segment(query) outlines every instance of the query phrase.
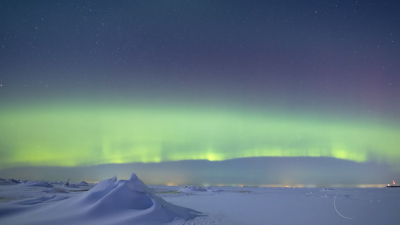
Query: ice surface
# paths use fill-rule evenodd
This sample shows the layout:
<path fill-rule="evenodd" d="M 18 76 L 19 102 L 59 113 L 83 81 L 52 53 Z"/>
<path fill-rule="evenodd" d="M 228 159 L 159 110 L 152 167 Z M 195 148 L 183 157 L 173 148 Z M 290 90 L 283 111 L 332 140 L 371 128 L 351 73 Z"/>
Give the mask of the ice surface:
<path fill-rule="evenodd" d="M 65 224 L 94 224 L 98 225 L 121 224 L 164 224 L 170 222 L 182 221 L 195 218 L 200 213 L 190 209 L 174 205 L 165 201 L 160 197 L 156 196 L 153 191 L 149 188 L 133 173 L 128 180 L 119 180 L 118 182 L 116 177 L 101 181 L 92 189 L 74 197 L 53 202 L 56 196 L 32 198 L 20 201 L 14 201 L 7 204 L 0 205 L 0 224 L 7 224 L 11 225 L 24 224 L 56 224 L 60 225 Z"/>
<path fill-rule="evenodd" d="M 136 175 L 132 175 L 129 180 L 123 180 L 117 181 L 116 177 L 100 182 L 89 191 L 84 191 L 94 186 L 74 188 L 63 188 L 63 183 L 53 183 L 54 187 L 26 186 L 7 183 L 0 185 L 0 224 L 12 225 L 17 224 L 85 224 L 89 225 L 108 224 L 158 224 L 181 225 L 211 224 L 228 225 L 299 224 L 324 224 L 328 225 L 339 224 L 350 225 L 397 224 L 399 219 L 400 201 L 400 189 L 382 188 L 270 188 L 248 187 L 203 187 L 187 186 L 183 189 L 193 189 L 188 192 L 179 192 L 183 187 L 157 186 L 147 187 Z M 44 190 L 57 190 L 61 187 L 68 192 L 60 192 L 54 191 L 44 192 Z M 205 216 L 194 217 L 201 211 Z M 208 191 L 194 191 L 203 189 Z"/>
<path fill-rule="evenodd" d="M 400 201 L 400 190 L 396 191 L 385 188 L 273 188 L 244 187 L 246 188 L 234 187 L 212 187 L 211 190 L 223 190 L 223 192 L 193 192 L 189 195 L 173 194 L 163 195 L 164 199 L 175 204 L 191 208 L 195 210 L 203 212 L 207 217 L 196 218 L 186 224 L 211 224 L 232 225 L 295 224 L 325 224 L 329 225 L 344 224 L 352 225 L 385 224 L 397 224 L 399 219 Z M 348 218 L 344 218 L 340 215 L 342 215 Z"/>

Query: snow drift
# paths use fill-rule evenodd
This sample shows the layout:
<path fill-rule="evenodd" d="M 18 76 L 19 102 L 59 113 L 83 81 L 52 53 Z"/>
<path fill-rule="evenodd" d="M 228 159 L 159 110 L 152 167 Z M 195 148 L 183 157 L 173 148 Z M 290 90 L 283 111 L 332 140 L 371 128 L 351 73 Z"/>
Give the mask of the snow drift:
<path fill-rule="evenodd" d="M 147 187 L 133 172 L 128 180 L 119 180 L 118 182 L 116 177 L 101 181 L 93 188 L 87 192 L 69 199 L 56 202 L 47 202 L 48 198 L 37 199 L 31 202 L 36 205 L 28 205 L 30 201 L 25 201 L 25 205 L 20 205 L 14 204 L 13 207 L 0 207 L 0 224 L 28 224 L 32 225 L 39 224 L 58 224 L 56 225 L 85 224 L 107 225 L 130 224 L 158 224 L 181 220 L 188 220 L 200 215 L 199 212 L 186 208 L 177 206 L 167 202 L 154 194 L 153 190 Z M 42 200 L 40 204 L 37 203 Z"/>
<path fill-rule="evenodd" d="M 208 190 L 202 187 L 197 186 L 187 185 L 188 186 L 184 186 L 178 191 L 181 192 L 205 192 Z"/>

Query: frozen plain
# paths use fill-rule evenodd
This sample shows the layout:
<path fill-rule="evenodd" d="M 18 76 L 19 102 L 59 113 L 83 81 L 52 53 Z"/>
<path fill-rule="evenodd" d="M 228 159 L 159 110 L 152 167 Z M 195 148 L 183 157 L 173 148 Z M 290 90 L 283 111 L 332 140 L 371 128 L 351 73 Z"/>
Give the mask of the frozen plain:
<path fill-rule="evenodd" d="M 304 188 L 216 187 L 202 188 L 175 186 L 147 186 L 133 174 L 130 179 L 117 181 L 116 177 L 105 180 L 94 186 L 83 183 L 71 184 L 66 186 L 61 182 L 52 182 L 36 181 L 23 183 L 13 182 L 9 180 L 0 180 L 0 224 L 14 225 L 19 224 L 86 224 L 90 225 L 111 224 L 169 224 L 173 225 L 196 224 L 233 224 L 238 225 L 281 224 L 396 224 L 400 219 L 400 188 Z"/>

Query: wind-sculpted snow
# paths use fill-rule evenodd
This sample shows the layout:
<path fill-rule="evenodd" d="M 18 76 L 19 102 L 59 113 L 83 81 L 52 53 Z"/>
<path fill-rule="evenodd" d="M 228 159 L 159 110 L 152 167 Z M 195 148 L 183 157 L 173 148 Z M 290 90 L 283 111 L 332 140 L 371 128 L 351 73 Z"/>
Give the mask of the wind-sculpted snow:
<path fill-rule="evenodd" d="M 86 224 L 107 225 L 111 224 L 116 225 L 121 224 L 162 224 L 174 221 L 191 219 L 201 214 L 200 213 L 190 209 L 177 206 L 167 202 L 155 195 L 153 191 L 149 188 L 133 173 L 128 180 L 119 180 L 118 182 L 116 177 L 101 181 L 93 188 L 87 192 L 69 199 L 49 203 L 45 202 L 55 197 L 26 200 L 10 207 L 0 207 L 0 224 L 19 225 L 39 225 Z"/>

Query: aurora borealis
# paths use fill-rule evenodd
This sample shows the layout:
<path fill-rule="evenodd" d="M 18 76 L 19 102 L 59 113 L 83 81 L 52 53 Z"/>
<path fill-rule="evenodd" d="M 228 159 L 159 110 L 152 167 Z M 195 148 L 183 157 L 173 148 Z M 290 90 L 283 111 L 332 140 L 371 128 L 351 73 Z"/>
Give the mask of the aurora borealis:
<path fill-rule="evenodd" d="M 24 1 L 0 3 L 2 25 L 0 29 L 0 171 L 22 168 L 57 167 L 80 167 L 113 164 L 143 163 L 147 164 L 206 160 L 215 162 L 215 169 L 227 160 L 268 157 L 290 158 L 311 157 L 315 160 L 329 158 L 352 161 L 365 168 L 371 163 L 387 166 L 393 173 L 400 173 L 400 76 L 400 50 L 399 3 L 392 1 L 302 1 L 157 1 L 76 1 L 72 2 Z M 243 174 L 235 182 L 233 178 L 228 182 L 242 183 Z M 323 167 L 322 163 L 314 168 L 316 174 Z M 357 170 L 354 177 L 364 173 Z"/>
<path fill-rule="evenodd" d="M 181 160 L 208 160 L 212 161 L 248 157 L 260 157 L 264 156 L 283 157 L 287 156 L 294 157 L 302 156 L 317 157 L 323 156 L 362 162 L 369 160 L 378 160 L 394 165 L 400 158 L 400 152 L 396 151 L 400 143 L 400 129 L 393 125 L 371 120 L 349 121 L 324 120 L 303 115 L 297 115 L 270 113 L 242 112 L 238 110 L 225 110 L 214 107 L 181 107 L 177 106 L 141 107 L 122 107 L 117 104 L 113 106 L 75 105 L 30 106 L 24 109 L 13 108 L 3 111 L 1 124 L 3 149 L 16 149 L 1 160 L 3 166 L 20 165 L 75 166 L 115 163 L 176 161 Z"/>

